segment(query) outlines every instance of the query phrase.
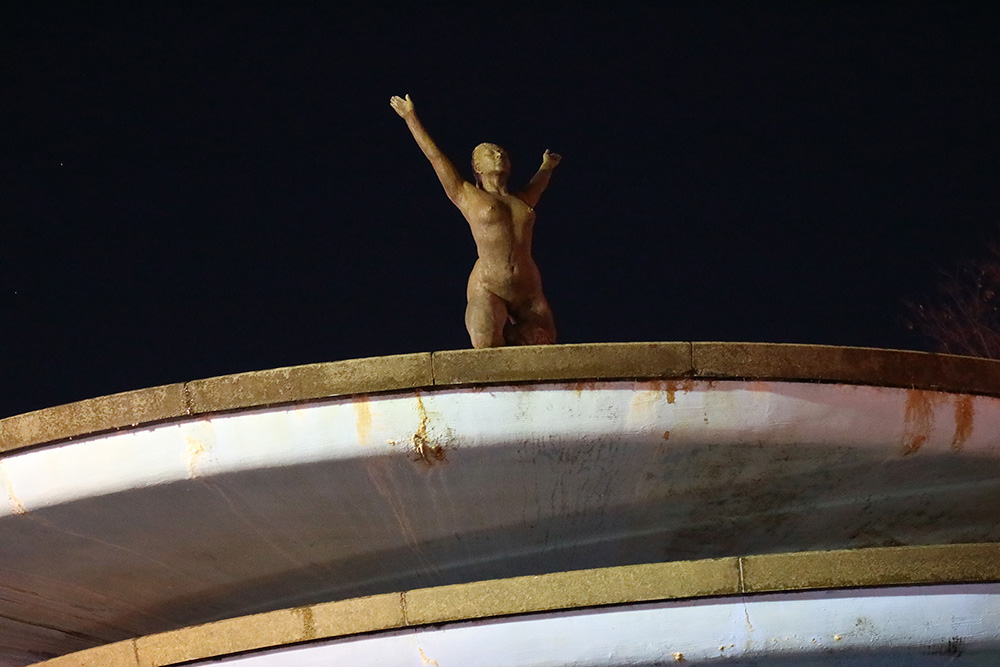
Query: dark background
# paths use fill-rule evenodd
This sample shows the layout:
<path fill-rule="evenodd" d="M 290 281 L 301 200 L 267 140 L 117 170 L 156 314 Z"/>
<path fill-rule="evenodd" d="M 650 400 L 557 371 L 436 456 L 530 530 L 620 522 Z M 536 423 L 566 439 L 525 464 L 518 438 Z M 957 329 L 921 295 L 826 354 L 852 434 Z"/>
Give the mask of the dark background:
<path fill-rule="evenodd" d="M 563 341 L 736 340 L 920 348 L 924 343 L 905 328 L 905 301 L 932 291 L 939 270 L 980 252 L 996 233 L 1000 203 L 1000 38 L 1000 3 L 619 3 L 596 6 L 559 2 L 523 8 L 473 3 L 464 8 L 371 8 L 245 3 L 231 10 L 176 4 L 111 11 L 41 3 L 3 3 L 0 26 L 0 416 L 118 391 L 240 371 L 364 356 L 466 347 L 464 289 L 476 252 L 468 230 L 387 99 L 410 92 L 426 127 L 468 178 L 470 149 L 483 140 L 505 145 L 514 163 L 512 186 L 524 185 L 548 147 L 565 157 L 538 209 L 534 249 Z"/>

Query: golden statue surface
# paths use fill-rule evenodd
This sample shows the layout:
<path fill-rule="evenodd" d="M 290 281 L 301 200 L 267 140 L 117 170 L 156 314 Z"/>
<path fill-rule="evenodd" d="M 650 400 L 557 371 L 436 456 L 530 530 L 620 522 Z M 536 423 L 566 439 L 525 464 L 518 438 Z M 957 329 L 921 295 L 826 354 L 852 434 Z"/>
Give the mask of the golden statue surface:
<path fill-rule="evenodd" d="M 433 167 L 447 195 L 469 223 L 477 247 L 478 257 L 468 282 L 465 321 L 474 348 L 555 343 L 556 332 L 551 310 L 542 290 L 540 273 L 531 255 L 532 232 L 535 220 L 534 207 L 548 184 L 553 170 L 560 162 L 561 156 L 548 150 L 544 152 L 541 166 L 523 190 L 512 194 L 506 186 L 512 165 L 505 150 L 491 142 L 478 145 L 471 156 L 476 183 L 464 180 L 453 164 L 438 148 L 416 115 L 413 103 L 408 94 L 405 98 L 392 96 L 390 105 L 406 122 L 415 140 Z"/>

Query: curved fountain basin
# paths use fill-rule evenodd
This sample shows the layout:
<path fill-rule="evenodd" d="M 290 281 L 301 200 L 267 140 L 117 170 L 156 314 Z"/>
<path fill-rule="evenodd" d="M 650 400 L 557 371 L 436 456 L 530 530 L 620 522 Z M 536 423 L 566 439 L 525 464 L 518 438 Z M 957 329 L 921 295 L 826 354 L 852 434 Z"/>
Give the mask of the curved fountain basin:
<path fill-rule="evenodd" d="M 869 590 L 774 594 L 745 598 L 730 598 L 624 605 L 418 628 L 300 645 L 190 664 L 241 667 L 326 667 L 336 665 L 383 667 L 423 665 L 476 665 L 482 667 L 538 667 L 551 665 L 599 667 L 682 664 L 723 664 L 728 667 L 836 665 L 840 667 L 917 667 L 946 664 L 993 665 L 1000 657 L 1000 584 L 986 585 L 908 587 Z"/>
<path fill-rule="evenodd" d="M 102 399 L 1 421 L 0 481 L 8 500 L 0 509 L 0 665 L 15 665 L 132 637 L 253 613 L 393 591 L 577 569 L 740 555 L 904 545 L 998 542 L 1000 499 L 1000 399 L 982 393 L 995 384 L 996 362 L 868 350 L 713 344 L 630 344 L 436 353 L 406 357 L 407 372 L 386 373 L 374 383 L 319 365 L 206 380 Z M 151 398 L 170 397 L 167 410 L 149 409 Z M 84 415 L 81 426 L 61 423 L 67 414 Z M 595 365 L 591 359 L 610 349 L 615 355 Z M 463 372 L 453 358 L 472 359 Z"/>
<path fill-rule="evenodd" d="M 677 663 L 738 665 L 881 665 L 996 664 L 1000 651 L 1000 544 L 878 548 L 737 557 L 626 566 L 513 578 L 406 591 L 281 610 L 227 620 L 101 646 L 43 663 L 47 667 L 206 665 L 223 664 L 244 667 L 317 667 L 335 664 L 366 665 L 479 665 L 501 667 L 665 665 Z"/>

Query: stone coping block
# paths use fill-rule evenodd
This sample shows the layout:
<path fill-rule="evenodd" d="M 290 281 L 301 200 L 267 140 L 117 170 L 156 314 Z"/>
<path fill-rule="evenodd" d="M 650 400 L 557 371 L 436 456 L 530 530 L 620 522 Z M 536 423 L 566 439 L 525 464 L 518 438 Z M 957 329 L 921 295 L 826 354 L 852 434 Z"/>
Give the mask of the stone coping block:
<path fill-rule="evenodd" d="M 1000 581 L 1000 544 L 971 544 L 962 546 L 940 545 L 917 547 L 893 547 L 822 552 L 808 552 L 744 557 L 742 561 L 744 589 L 747 593 L 836 588 L 923 584 L 940 582 L 961 583 Z"/>
<path fill-rule="evenodd" d="M 341 395 L 373 393 L 432 386 L 433 382 L 431 352 L 358 359 L 242 373 L 194 381 L 186 383 L 190 398 L 192 414 L 201 414 L 326 398 Z"/>
<path fill-rule="evenodd" d="M 407 621 L 409 625 L 418 625 L 563 609 L 658 600 L 738 594 L 740 590 L 739 579 L 739 563 L 737 558 L 722 558 L 697 561 L 687 561 L 585 570 L 454 585 L 405 592 Z"/>
<path fill-rule="evenodd" d="M 43 662 L 46 667 L 138 667 L 138 654 L 135 640 L 127 640 L 111 644 L 100 646 L 51 659 Z"/>
<path fill-rule="evenodd" d="M 504 382 L 529 382 L 585 379 L 590 380 L 637 378 L 686 377 L 692 374 L 690 343 L 616 343 L 511 347 L 434 352 L 434 376 L 436 385 L 493 384 Z"/>
<path fill-rule="evenodd" d="M 407 627 L 620 604 L 792 591 L 929 584 L 987 583 L 1000 582 L 1000 544 L 961 544 L 774 554 L 624 566 L 466 583 L 325 603 L 235 618 L 123 641 L 36 663 L 36 667 L 161 667 L 297 643 Z"/>
<path fill-rule="evenodd" d="M 115 394 L 0 419 L 0 453 L 101 433 L 200 415 L 347 396 L 457 386 L 629 379 L 749 379 L 860 384 L 1000 396 L 1000 361 L 908 351 L 809 345 L 709 342 L 650 342 L 531 346 L 416 353 L 331 362 L 235 374 Z"/>
<path fill-rule="evenodd" d="M 179 383 L 126 392 L 81 401 L 13 416 L 0 420 L 0 452 L 38 444 L 63 440 L 87 434 L 143 425 L 181 416 L 188 414 L 184 385 Z"/>
<path fill-rule="evenodd" d="M 692 362 L 697 377 L 735 379 L 806 380 L 952 391 L 964 393 L 993 394 L 1000 392 L 1000 362 L 994 360 L 910 351 L 811 345 L 692 342 Z"/>

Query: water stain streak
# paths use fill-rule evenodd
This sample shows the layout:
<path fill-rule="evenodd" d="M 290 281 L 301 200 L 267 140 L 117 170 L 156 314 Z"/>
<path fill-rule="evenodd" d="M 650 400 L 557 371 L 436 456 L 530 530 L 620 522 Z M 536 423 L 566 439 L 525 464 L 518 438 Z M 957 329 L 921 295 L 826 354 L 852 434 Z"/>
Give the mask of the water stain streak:
<path fill-rule="evenodd" d="M 904 456 L 917 452 L 924 443 L 929 439 L 934 427 L 934 405 L 941 400 L 941 396 L 936 392 L 914 389 L 909 389 L 907 393 L 904 415 L 904 425 L 902 439 L 902 452 Z"/>
<path fill-rule="evenodd" d="M 973 397 L 968 395 L 963 395 L 956 398 L 954 415 L 956 424 L 955 431 L 951 444 L 951 449 L 956 452 L 961 451 L 971 435 L 974 427 L 974 417 L 975 409 Z"/>
<path fill-rule="evenodd" d="M 355 413 L 355 424 L 358 441 L 361 446 L 366 446 L 370 444 L 371 429 L 372 423 L 372 414 L 368 397 L 366 396 L 358 396 L 354 401 L 353 405 Z"/>

